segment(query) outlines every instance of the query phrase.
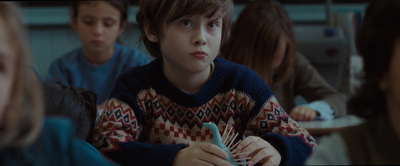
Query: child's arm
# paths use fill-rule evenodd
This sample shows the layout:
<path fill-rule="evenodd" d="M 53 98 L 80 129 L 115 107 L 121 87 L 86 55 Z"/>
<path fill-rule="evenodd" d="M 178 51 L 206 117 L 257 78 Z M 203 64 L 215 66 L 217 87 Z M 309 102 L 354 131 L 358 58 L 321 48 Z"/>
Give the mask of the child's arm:
<path fill-rule="evenodd" d="M 270 97 L 258 111 L 254 115 L 256 116 L 250 118 L 246 128 L 248 134 L 255 135 L 259 135 L 266 141 L 270 144 L 280 153 L 281 159 L 280 164 L 287 165 L 295 165 L 302 164 L 309 157 L 316 145 L 314 138 L 304 129 L 299 127 L 297 123 L 287 115 L 285 111 L 281 108 L 278 102 L 274 96 L 270 96 Z"/>
<path fill-rule="evenodd" d="M 104 153 L 110 158 L 123 165 L 171 165 L 175 156 L 178 152 L 180 150 L 188 146 L 184 144 L 171 145 L 163 144 L 152 145 L 144 142 L 140 142 L 139 139 L 141 133 L 143 124 L 144 114 L 138 115 L 135 113 L 129 105 L 113 97 L 106 105 L 106 111 L 98 123 L 94 139 L 94 144 L 98 149 Z"/>
<path fill-rule="evenodd" d="M 245 76 L 242 77 L 243 82 L 251 82 L 251 84 L 244 84 L 244 90 L 255 104 L 249 104 L 247 110 L 250 112 L 244 111 L 246 109 L 242 109 L 242 118 L 241 118 L 244 134 L 247 138 L 238 145 L 244 148 L 248 147 L 247 143 L 252 144 L 260 144 L 260 147 L 254 148 L 250 148 L 254 151 L 261 150 L 265 152 L 264 157 L 260 160 L 262 163 L 271 162 L 273 163 L 277 161 L 281 158 L 278 164 L 287 165 L 296 165 L 303 164 L 307 157 L 309 157 L 316 145 L 314 138 L 304 129 L 299 127 L 299 126 L 282 108 L 270 89 L 261 78 L 257 76 L 255 72 L 251 71 L 247 71 Z M 258 153 L 254 153 L 249 156 L 255 159 Z M 264 139 L 255 139 L 249 136 L 258 136 Z M 267 157 L 273 157 L 272 161 L 268 161 Z M 280 153 L 276 155 L 276 151 Z"/>
<path fill-rule="evenodd" d="M 298 59 L 298 63 L 296 67 L 294 75 L 295 75 L 295 95 L 299 95 L 303 96 L 306 100 L 311 102 L 316 101 L 321 101 L 326 103 L 329 107 L 317 107 L 310 105 L 304 105 L 316 111 L 320 114 L 327 114 L 323 112 L 329 112 L 334 111 L 333 117 L 338 117 L 342 116 L 346 114 L 346 107 L 345 100 L 341 97 L 340 93 L 331 86 L 325 80 L 305 57 L 299 54 Z"/>

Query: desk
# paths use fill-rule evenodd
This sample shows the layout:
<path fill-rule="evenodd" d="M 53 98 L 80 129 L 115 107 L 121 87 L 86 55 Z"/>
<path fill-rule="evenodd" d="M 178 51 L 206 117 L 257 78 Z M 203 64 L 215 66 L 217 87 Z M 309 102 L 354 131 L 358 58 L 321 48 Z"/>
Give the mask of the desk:
<path fill-rule="evenodd" d="M 337 118 L 330 120 L 326 120 L 306 121 L 302 122 L 298 121 L 299 126 L 307 130 L 310 134 L 314 136 L 323 135 L 327 135 L 331 133 L 347 127 L 353 126 L 359 124 L 363 122 L 363 119 L 353 115 L 345 115 L 345 116 Z"/>

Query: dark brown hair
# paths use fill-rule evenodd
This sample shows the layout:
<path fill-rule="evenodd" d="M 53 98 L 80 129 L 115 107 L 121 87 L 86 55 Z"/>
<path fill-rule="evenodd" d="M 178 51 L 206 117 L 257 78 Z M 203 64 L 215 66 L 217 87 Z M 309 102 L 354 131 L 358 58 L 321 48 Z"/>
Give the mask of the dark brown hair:
<path fill-rule="evenodd" d="M 60 116 L 68 118 L 73 122 L 75 129 L 74 136 L 87 141 L 91 142 L 92 137 L 95 124 L 97 108 L 96 107 L 97 95 L 92 91 L 81 88 L 74 88 L 73 86 L 69 86 L 65 85 L 59 81 L 44 81 L 43 84 L 43 92 L 45 101 L 46 113 L 47 116 Z"/>
<path fill-rule="evenodd" d="M 278 2 L 271 0 L 265 1 L 256 1 L 248 5 L 243 9 L 233 27 L 230 41 L 222 50 L 222 57 L 230 61 L 247 66 L 255 70 L 258 75 L 261 76 L 268 85 L 273 86 L 285 80 L 289 77 L 293 70 L 296 57 L 296 46 L 292 23 L 286 10 Z M 274 73 L 272 69 L 272 62 L 280 40 L 283 37 L 286 42 L 286 55 L 281 65 L 278 69 L 277 73 Z"/>
<path fill-rule="evenodd" d="M 162 26 L 160 26 L 164 24 L 168 25 L 169 23 L 174 21 L 185 15 L 201 14 L 206 13 L 210 17 L 211 17 L 218 12 L 222 12 L 223 19 L 222 24 L 222 32 L 221 47 L 225 44 L 229 37 L 229 31 L 233 14 L 233 4 L 232 0 L 195 0 L 197 1 L 189 0 L 176 0 L 172 1 L 168 0 L 141 0 L 139 4 L 139 8 L 136 17 L 137 22 L 141 31 L 141 35 L 139 41 L 144 43 L 146 47 L 149 52 L 153 57 L 157 58 L 161 57 L 161 52 L 158 43 L 154 43 L 149 40 L 146 36 L 145 31 L 145 27 L 148 27 L 149 31 L 153 33 L 157 36 L 162 37 Z"/>
<path fill-rule="evenodd" d="M 395 41 L 399 39 L 400 35 L 400 1 L 396 0 L 373 0 L 366 9 L 364 18 L 356 37 L 356 45 L 363 59 L 363 72 L 361 76 L 362 84 L 353 97 L 349 99 L 348 104 L 349 112 L 361 117 L 372 117 L 377 115 L 387 113 L 385 93 L 379 89 L 379 83 L 388 71 L 390 66 L 390 61 L 393 55 Z"/>

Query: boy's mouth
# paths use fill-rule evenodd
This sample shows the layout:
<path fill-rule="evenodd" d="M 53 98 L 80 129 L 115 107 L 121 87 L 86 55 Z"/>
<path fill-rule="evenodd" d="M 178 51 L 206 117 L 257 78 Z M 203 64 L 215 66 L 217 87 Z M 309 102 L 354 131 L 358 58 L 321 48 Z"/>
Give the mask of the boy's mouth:
<path fill-rule="evenodd" d="M 209 55 L 202 51 L 197 51 L 190 54 L 191 55 L 198 58 L 203 58 Z"/>
<path fill-rule="evenodd" d="M 102 45 L 103 43 L 103 41 L 99 40 L 92 40 L 92 43 L 95 45 Z"/>

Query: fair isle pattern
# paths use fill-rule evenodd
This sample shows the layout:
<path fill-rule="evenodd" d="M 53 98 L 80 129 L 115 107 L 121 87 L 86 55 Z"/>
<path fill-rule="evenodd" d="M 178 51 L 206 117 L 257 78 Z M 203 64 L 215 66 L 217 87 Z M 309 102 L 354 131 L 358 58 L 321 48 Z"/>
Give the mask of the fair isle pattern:
<path fill-rule="evenodd" d="M 176 123 L 180 126 L 187 125 L 191 129 L 196 128 L 200 131 L 203 122 L 212 122 L 216 123 L 222 120 L 226 123 L 233 117 L 237 117 L 244 112 L 248 113 L 254 106 L 254 102 L 247 94 L 233 90 L 228 91 L 224 94 L 219 94 L 204 104 L 198 107 L 191 107 L 193 108 L 184 107 L 164 96 L 156 93 L 155 89 L 149 89 L 140 92 L 137 97 L 138 104 L 141 110 L 145 110 L 147 114 L 154 116 L 150 119 L 158 119 L 161 121 L 168 121 L 174 124 Z"/>
<path fill-rule="evenodd" d="M 202 122 L 212 122 L 217 125 L 221 133 L 228 126 L 235 126 L 235 122 L 240 123 L 241 119 L 248 116 L 256 103 L 247 94 L 239 91 L 231 90 L 225 93 L 217 95 L 209 101 L 198 107 L 188 108 L 182 106 L 162 95 L 157 94 L 155 90 L 150 88 L 142 91 L 137 95 L 137 103 L 142 112 L 145 116 L 147 126 L 143 126 L 139 124 L 134 112 L 130 106 L 119 100 L 114 98 L 109 101 L 107 105 L 107 110 L 99 122 L 95 139 L 95 146 L 104 151 L 119 149 L 115 142 L 123 142 L 136 141 L 140 137 L 145 139 L 143 141 L 154 144 L 162 143 L 165 144 L 174 144 L 183 143 L 189 145 L 194 142 L 204 141 L 211 142 L 212 137 L 212 133 L 208 128 L 202 127 Z M 247 131 L 253 131 L 252 135 L 260 135 L 271 131 L 285 135 L 292 136 L 299 136 L 303 138 L 307 144 L 314 147 L 315 142 L 305 130 L 300 128 L 294 120 L 290 119 L 277 102 L 275 98 L 272 96 L 264 105 L 261 111 L 253 118 L 249 121 Z M 238 130 L 234 130 L 234 133 Z"/>
<path fill-rule="evenodd" d="M 246 134 L 257 135 L 271 131 L 275 133 L 279 133 L 285 136 L 299 136 L 303 138 L 304 142 L 310 146 L 315 150 L 316 145 L 315 141 L 305 129 L 299 127 L 299 125 L 291 118 L 287 114 L 279 104 L 276 98 L 274 97 L 269 99 L 263 106 L 261 111 L 259 111 L 257 115 L 251 119 L 247 125 L 247 127 L 251 131 L 247 131 Z"/>
<path fill-rule="evenodd" d="M 224 94 L 219 94 L 201 106 L 192 108 L 184 107 L 164 96 L 156 93 L 155 89 L 148 89 L 140 93 L 137 98 L 140 109 L 145 110 L 147 115 L 151 115 L 150 119 L 152 125 L 147 127 L 151 129 L 146 137 L 148 142 L 154 144 L 160 143 L 167 144 L 173 144 L 182 143 L 190 145 L 191 143 L 200 141 L 211 142 L 212 138 L 212 132 L 207 128 L 202 127 L 202 123 L 207 122 L 212 122 L 216 124 L 222 133 L 227 125 L 234 126 L 234 120 L 244 112 L 248 112 L 254 105 L 254 101 L 252 101 L 248 95 L 232 90 Z"/>
<path fill-rule="evenodd" d="M 106 106 L 106 110 L 107 110 L 99 121 L 93 138 L 95 147 L 97 147 L 103 151 L 114 150 L 119 147 L 114 143 L 119 142 L 126 142 L 136 140 L 138 139 L 138 135 L 139 129 L 137 120 L 135 115 L 131 108 L 127 104 L 116 99 L 112 99 L 107 102 Z"/>

